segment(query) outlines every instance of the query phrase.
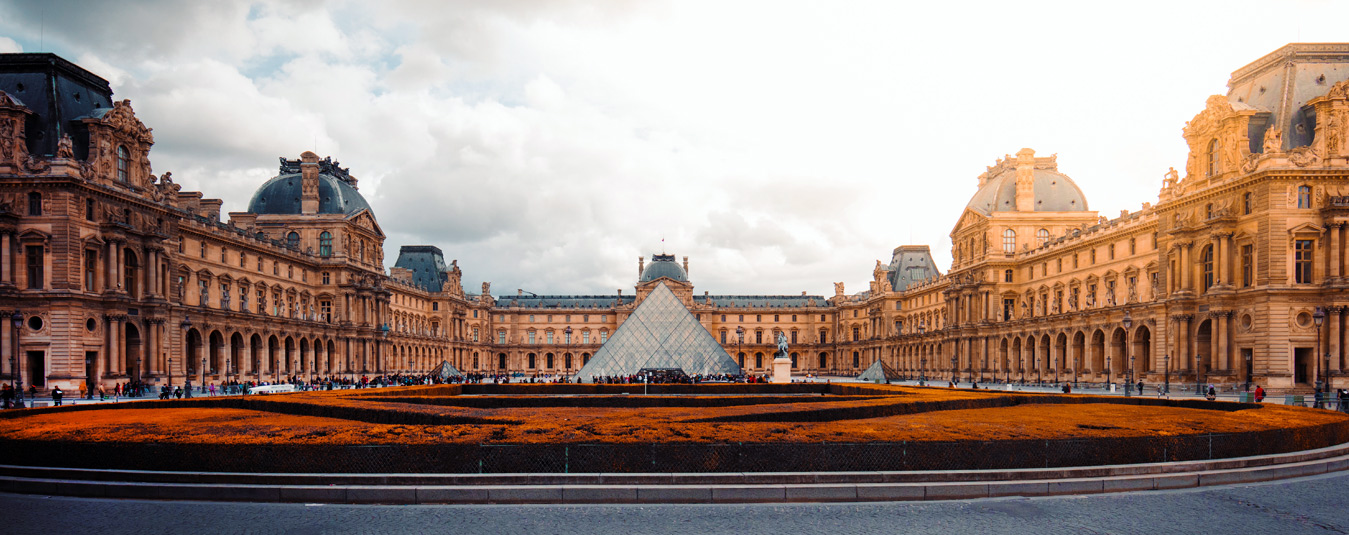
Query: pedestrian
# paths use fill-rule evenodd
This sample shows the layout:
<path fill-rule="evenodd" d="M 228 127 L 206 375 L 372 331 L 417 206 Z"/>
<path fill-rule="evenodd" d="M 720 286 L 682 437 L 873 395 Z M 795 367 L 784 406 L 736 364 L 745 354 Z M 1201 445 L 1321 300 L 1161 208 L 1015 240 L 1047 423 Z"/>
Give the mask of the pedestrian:
<path fill-rule="evenodd" d="M 1214 401 L 1216 398 L 1216 392 L 1213 386 L 1210 385 L 1205 396 L 1208 401 Z"/>
<path fill-rule="evenodd" d="M 1255 391 L 1255 399 L 1254 397 L 1256 403 L 1262 402 L 1265 397 L 1265 391 L 1261 386 L 1257 385 Z"/>
<path fill-rule="evenodd" d="M 1144 382 L 1140 379 L 1137 384 L 1137 390 L 1140 396 L 1143 394 L 1144 388 Z"/>
<path fill-rule="evenodd" d="M 182 387 L 175 387 L 174 392 L 174 394 L 175 398 L 180 399 L 183 397 L 183 392 Z"/>
<path fill-rule="evenodd" d="M 62 401 L 63 393 L 59 386 L 53 386 L 51 393 L 53 400 L 54 406 L 62 406 Z"/>

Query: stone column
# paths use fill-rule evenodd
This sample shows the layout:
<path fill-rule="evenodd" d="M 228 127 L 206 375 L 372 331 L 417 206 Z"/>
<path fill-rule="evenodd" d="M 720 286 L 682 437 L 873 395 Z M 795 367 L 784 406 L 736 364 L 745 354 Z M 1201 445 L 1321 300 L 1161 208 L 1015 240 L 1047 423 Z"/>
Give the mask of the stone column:
<path fill-rule="evenodd" d="M 14 257 L 12 252 L 13 246 L 13 236 L 9 233 L 4 233 L 0 238 L 0 283 L 4 283 L 15 284 L 13 265 Z"/>
<path fill-rule="evenodd" d="M 1230 357 L 1228 353 L 1228 320 L 1231 313 L 1224 312 L 1220 312 L 1213 315 L 1214 327 L 1213 331 L 1216 339 L 1214 345 L 1216 356 L 1212 360 L 1214 368 L 1225 370 L 1232 370 L 1230 363 Z"/>
<path fill-rule="evenodd" d="M 1328 273 L 1330 279 L 1335 280 L 1340 277 L 1341 258 L 1340 235 L 1340 224 L 1336 223 L 1329 225 L 1329 231 L 1330 244 L 1328 258 L 1329 268 Z"/>
<path fill-rule="evenodd" d="M 1180 246 L 1180 257 L 1179 268 L 1181 272 L 1182 290 L 1193 290 L 1193 266 L 1191 265 L 1190 244 L 1187 243 Z"/>
<path fill-rule="evenodd" d="M 1340 372 L 1341 330 L 1342 307 L 1327 307 L 1329 312 L 1329 316 L 1327 320 L 1329 327 L 1328 351 L 1330 355 L 1329 362 L 1329 371 L 1336 372 Z"/>

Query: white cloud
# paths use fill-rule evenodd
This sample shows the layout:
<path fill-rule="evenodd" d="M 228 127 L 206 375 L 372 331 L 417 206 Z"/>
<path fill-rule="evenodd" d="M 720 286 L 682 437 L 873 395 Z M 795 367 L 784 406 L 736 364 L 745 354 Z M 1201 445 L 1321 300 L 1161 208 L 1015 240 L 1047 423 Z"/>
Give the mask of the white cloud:
<path fill-rule="evenodd" d="M 0 7 L 0 50 L 36 49 L 36 21 L 60 10 L 64 23 L 46 28 L 45 46 L 108 78 L 156 133 L 154 167 L 240 211 L 257 185 L 275 173 L 276 158 L 314 149 L 351 167 L 387 232 L 390 264 L 400 244 L 437 244 L 464 269 L 468 290 L 489 279 L 500 292 L 519 287 L 538 293 L 610 293 L 635 282 L 635 257 L 665 249 L 690 260 L 695 285 L 721 293 L 829 293 L 829 282 L 845 280 L 850 290 L 865 289 L 873 263 L 902 243 L 928 243 L 944 267 L 950 261 L 947 234 L 987 164 L 1024 146 L 1059 155 L 1060 169 L 1077 180 L 1094 208 L 1109 216 L 1154 200 L 1162 172 L 1185 161 L 1179 129 L 1225 81 L 1231 71 L 1290 41 L 1340 40 L 1341 4 L 1311 2 L 1280 7 L 1290 13 L 1316 10 L 1298 29 L 1272 30 L 1253 13 L 1269 6 L 1246 0 L 1221 5 L 1145 3 L 1121 11 L 1081 2 L 959 4 L 762 2 L 396 1 L 374 7 L 354 1 L 81 3 L 57 0 Z"/>

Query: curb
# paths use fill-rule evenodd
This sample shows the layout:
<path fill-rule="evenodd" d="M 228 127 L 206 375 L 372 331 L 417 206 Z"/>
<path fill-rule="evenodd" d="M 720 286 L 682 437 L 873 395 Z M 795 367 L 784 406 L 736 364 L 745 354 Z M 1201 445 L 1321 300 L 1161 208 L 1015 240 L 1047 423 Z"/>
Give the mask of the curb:
<path fill-rule="evenodd" d="M 269 474 L 103 470 L 0 465 L 0 492 L 102 498 L 293 503 L 372 504 L 708 504 L 953 500 L 1016 496 L 1031 497 L 1162 490 L 1263 482 L 1349 470 L 1349 443 L 1294 453 L 1221 460 L 1043 469 L 931 472 L 869 472 L 628 474 Z"/>

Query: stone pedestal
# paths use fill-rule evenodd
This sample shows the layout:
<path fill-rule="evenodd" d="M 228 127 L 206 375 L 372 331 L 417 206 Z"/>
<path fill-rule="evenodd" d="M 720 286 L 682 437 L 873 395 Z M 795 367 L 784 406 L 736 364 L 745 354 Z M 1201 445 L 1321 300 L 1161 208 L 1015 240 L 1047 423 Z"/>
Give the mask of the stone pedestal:
<path fill-rule="evenodd" d="M 791 383 L 791 359 L 784 357 L 774 358 L 772 363 L 773 367 L 773 372 L 771 380 L 772 383 Z"/>

